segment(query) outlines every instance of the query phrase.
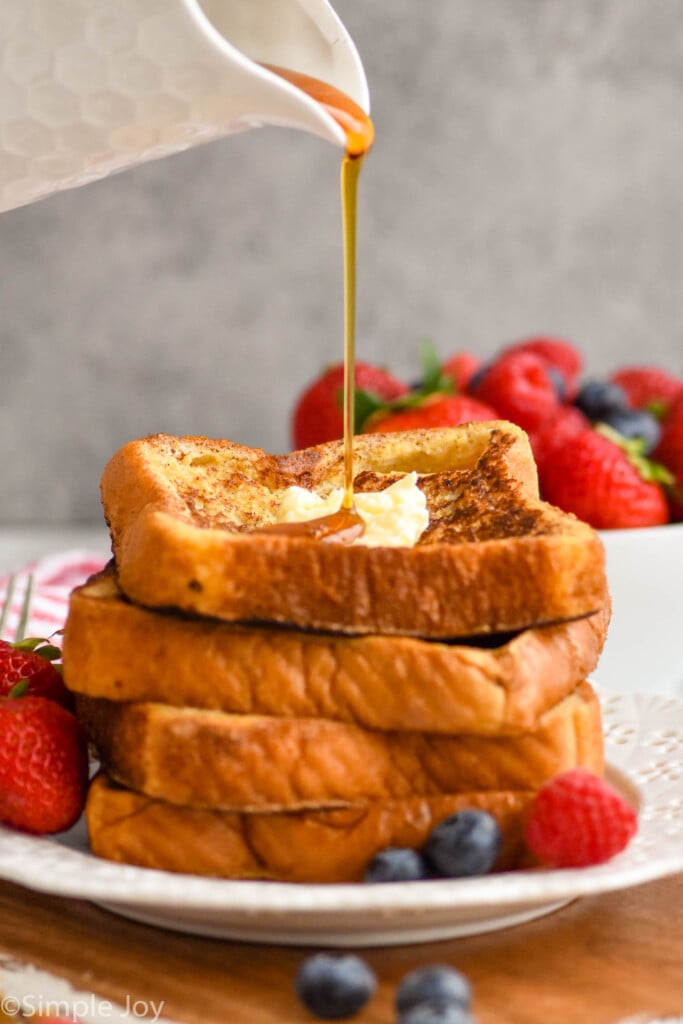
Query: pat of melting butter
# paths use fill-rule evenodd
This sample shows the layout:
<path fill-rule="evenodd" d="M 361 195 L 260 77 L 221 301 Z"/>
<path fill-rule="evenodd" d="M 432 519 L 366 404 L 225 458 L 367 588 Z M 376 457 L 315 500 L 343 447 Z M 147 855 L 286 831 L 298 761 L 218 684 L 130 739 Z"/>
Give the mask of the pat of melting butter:
<path fill-rule="evenodd" d="M 353 543 L 369 546 L 413 546 L 428 525 L 429 521 L 425 495 L 417 485 L 417 474 L 413 472 L 406 475 L 380 492 L 354 493 L 355 508 L 366 524 L 365 533 Z M 342 489 L 335 489 L 324 497 L 298 486 L 292 486 L 285 491 L 278 512 L 278 522 L 303 522 L 339 511 L 343 495 Z"/>

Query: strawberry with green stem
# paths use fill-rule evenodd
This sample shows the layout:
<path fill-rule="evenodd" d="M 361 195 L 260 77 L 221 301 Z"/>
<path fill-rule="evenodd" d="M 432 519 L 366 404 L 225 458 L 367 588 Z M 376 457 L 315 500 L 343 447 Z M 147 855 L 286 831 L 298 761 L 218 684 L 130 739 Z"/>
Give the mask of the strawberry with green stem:
<path fill-rule="evenodd" d="M 31 696 L 40 696 L 54 701 L 70 709 L 73 704 L 72 696 L 63 683 L 60 663 L 61 651 L 48 640 L 37 638 L 28 638 L 14 643 L 6 640 L 0 640 L 0 697 L 25 693 Z"/>
<path fill-rule="evenodd" d="M 304 449 L 343 437 L 343 403 L 344 365 L 336 365 L 329 368 L 311 384 L 299 397 L 293 414 L 292 425 L 293 442 L 297 449 Z M 367 363 L 357 362 L 355 368 L 356 406 L 356 426 L 363 407 L 359 395 L 367 396 L 367 400 L 375 404 L 393 400 L 407 394 L 409 390 L 406 384 L 385 370 Z"/>
<path fill-rule="evenodd" d="M 597 424 L 595 429 L 588 428 L 574 435 L 566 445 L 555 450 L 551 458 L 545 460 L 541 481 L 543 496 L 546 500 L 571 513 L 598 529 L 630 528 L 662 525 L 670 521 L 664 487 L 671 483 L 672 475 L 662 466 L 646 458 L 642 452 L 642 444 L 637 440 L 626 440 L 605 424 Z"/>
<path fill-rule="evenodd" d="M 459 425 L 466 422 L 495 420 L 499 416 L 493 407 L 467 395 L 454 393 L 455 386 L 452 376 L 440 362 L 432 345 L 426 341 L 423 346 L 423 371 L 421 384 L 408 394 L 388 402 L 378 402 L 370 395 L 361 392 L 356 394 L 357 422 L 360 431 L 367 433 L 387 432 Z"/>

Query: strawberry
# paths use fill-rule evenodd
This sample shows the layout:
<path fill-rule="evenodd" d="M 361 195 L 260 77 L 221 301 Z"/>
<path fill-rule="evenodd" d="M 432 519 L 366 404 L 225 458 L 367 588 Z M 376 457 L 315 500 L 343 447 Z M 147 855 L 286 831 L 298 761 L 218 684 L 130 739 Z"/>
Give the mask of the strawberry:
<path fill-rule="evenodd" d="M 649 366 L 628 366 L 620 369 L 612 374 L 610 378 L 611 382 L 618 385 L 623 389 L 632 408 L 639 409 L 647 408 L 666 409 L 679 394 L 683 394 L 683 378 L 676 377 L 657 367 Z"/>
<path fill-rule="evenodd" d="M 582 768 L 575 768 L 551 779 L 540 788 L 531 805 L 525 828 L 525 840 L 530 851 L 544 864 L 559 868 L 584 867 L 606 862 L 624 849 L 637 830 L 637 814 L 631 805 L 614 789 L 600 777 Z"/>
<path fill-rule="evenodd" d="M 32 1017 L 33 1024 L 78 1024 L 76 1017 L 42 1017 L 38 1018 Z"/>
<path fill-rule="evenodd" d="M 504 350 L 503 355 L 520 352 L 531 353 L 541 358 L 547 366 L 559 371 L 565 382 L 567 400 L 572 401 L 578 391 L 578 380 L 583 368 L 583 360 L 581 355 L 575 347 L 569 341 L 547 337 L 534 337 L 509 346 Z"/>
<path fill-rule="evenodd" d="M 462 395 L 443 395 L 437 393 L 426 397 L 419 404 L 385 413 L 380 412 L 373 415 L 364 428 L 365 433 L 389 432 L 447 426 L 451 426 L 474 421 L 486 421 L 499 418 L 494 409 L 475 399 Z"/>
<path fill-rule="evenodd" d="M 343 434 L 343 395 L 344 373 L 343 365 L 336 365 L 329 368 L 306 389 L 300 397 L 294 410 L 292 426 L 294 444 L 297 450 L 340 438 Z M 390 401 L 407 394 L 409 389 L 405 383 L 381 368 L 362 362 L 355 365 L 355 387 L 375 397 L 379 401 Z M 355 424 L 356 433 L 361 424 Z"/>
<path fill-rule="evenodd" d="M 443 375 L 452 382 L 456 393 L 466 392 L 472 378 L 481 365 L 481 361 L 471 353 L 462 351 L 455 354 L 443 363 L 442 370 Z"/>
<path fill-rule="evenodd" d="M 52 662 L 61 656 L 61 652 L 47 641 L 32 639 L 28 639 L 17 643 L 0 640 L 0 697 L 8 696 L 19 683 L 23 692 L 33 696 L 40 696 L 53 700 L 70 709 L 73 705 L 72 696 L 63 683 L 60 671 Z"/>
<path fill-rule="evenodd" d="M 88 774 L 87 744 L 81 727 L 75 716 L 53 701 L 40 697 L 23 696 L 0 698 L 0 821 L 18 829 L 37 834 L 47 834 L 67 830 L 79 818 L 84 806 Z"/>
<path fill-rule="evenodd" d="M 38 1018 L 30 1017 L 32 1024 L 79 1024 L 78 1020 L 73 1016 L 66 1018 L 49 1016 L 51 1017 L 40 1017 Z"/>
<path fill-rule="evenodd" d="M 543 468 L 547 460 L 553 457 L 555 451 L 562 448 L 567 444 L 579 433 L 589 428 L 590 424 L 588 420 L 579 410 L 572 406 L 558 406 L 541 424 L 537 430 L 529 434 L 529 438 L 542 482 Z"/>
<path fill-rule="evenodd" d="M 559 407 L 559 399 L 546 360 L 531 352 L 514 352 L 502 356 L 490 366 L 484 375 L 472 388 L 474 396 L 497 409 L 501 418 L 510 420 L 528 431 L 536 430 L 547 417 Z"/>
<path fill-rule="evenodd" d="M 638 442 L 627 442 L 608 427 L 601 425 L 598 429 L 587 429 L 574 436 L 570 443 L 554 451 L 553 456 L 544 462 L 542 488 L 545 499 L 599 529 L 631 528 L 661 525 L 669 521 L 666 498 L 659 481 L 666 477 L 662 468 L 638 455 Z"/>
<path fill-rule="evenodd" d="M 673 521 L 683 521 L 683 391 L 672 403 L 668 412 L 662 424 L 662 434 L 658 445 L 653 454 L 656 459 L 669 469 L 675 478 L 670 493 L 670 500 L 672 517 Z"/>

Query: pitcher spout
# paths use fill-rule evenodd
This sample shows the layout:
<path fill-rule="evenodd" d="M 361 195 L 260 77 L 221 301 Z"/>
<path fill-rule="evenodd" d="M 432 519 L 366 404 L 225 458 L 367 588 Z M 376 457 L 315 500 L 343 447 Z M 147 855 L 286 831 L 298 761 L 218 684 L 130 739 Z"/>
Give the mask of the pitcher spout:
<path fill-rule="evenodd" d="M 368 88 L 362 64 L 351 38 L 327 0 L 139 0 L 106 6 L 85 0 L 62 0 L 59 20 L 53 17 L 53 0 L 24 0 L 18 17 L 2 30 L 5 37 L 0 69 L 0 211 L 11 209 L 67 188 L 72 188 L 138 164 L 259 125 L 278 125 L 311 132 L 338 146 L 345 146 L 344 132 L 319 103 L 264 65 L 284 67 L 329 82 L 368 111 Z"/>

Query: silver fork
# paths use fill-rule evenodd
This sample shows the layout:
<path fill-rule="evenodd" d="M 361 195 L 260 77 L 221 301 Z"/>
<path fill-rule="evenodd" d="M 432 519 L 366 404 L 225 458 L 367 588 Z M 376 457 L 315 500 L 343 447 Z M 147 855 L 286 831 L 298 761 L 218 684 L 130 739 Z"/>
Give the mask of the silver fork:
<path fill-rule="evenodd" d="M 0 639 L 10 639 L 14 642 L 19 642 L 25 638 L 33 597 L 35 580 L 31 573 L 28 577 L 18 621 L 13 637 L 6 637 L 6 631 L 17 581 L 16 574 L 12 573 L 9 577 L 5 594 L 0 612 Z"/>

